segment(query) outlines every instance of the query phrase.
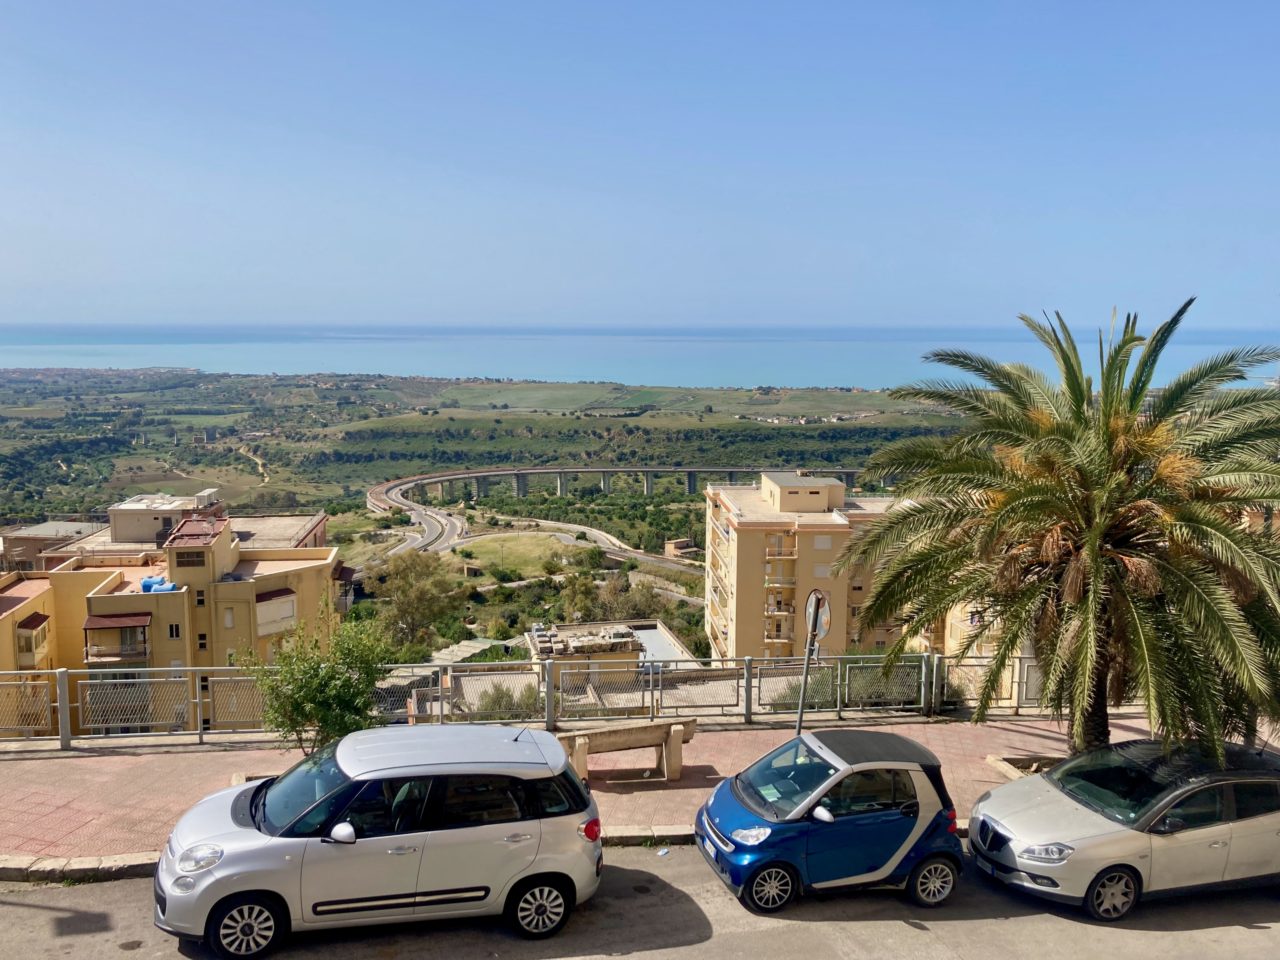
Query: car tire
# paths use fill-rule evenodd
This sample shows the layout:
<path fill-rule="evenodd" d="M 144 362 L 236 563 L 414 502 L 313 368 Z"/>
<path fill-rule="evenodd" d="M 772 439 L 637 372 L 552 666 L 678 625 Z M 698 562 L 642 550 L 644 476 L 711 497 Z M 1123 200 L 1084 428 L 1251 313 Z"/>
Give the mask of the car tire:
<path fill-rule="evenodd" d="M 504 914 L 507 923 L 515 933 L 526 939 L 545 939 L 558 933 L 567 922 L 574 906 L 574 895 L 571 885 L 565 881 L 552 877 L 532 878 L 516 886 L 508 896 Z"/>
<path fill-rule="evenodd" d="M 918 906 L 932 908 L 941 906 L 952 896 L 958 884 L 959 872 L 954 862 L 948 858 L 939 856 L 927 858 L 916 865 L 909 876 L 906 891 L 911 901 Z"/>
<path fill-rule="evenodd" d="M 770 914 L 778 912 L 788 905 L 798 893 L 799 879 L 795 870 L 786 864 L 778 863 L 770 863 L 762 866 L 752 873 L 742 888 L 739 899 L 748 910 L 761 914 Z"/>
<path fill-rule="evenodd" d="M 206 925 L 206 944 L 215 956 L 229 960 L 255 960 L 266 955 L 284 939 L 289 930 L 288 914 L 277 901 L 267 895 L 245 894 L 227 898 L 216 905 L 209 915 Z"/>
<path fill-rule="evenodd" d="M 1103 870 L 1091 882 L 1087 890 L 1084 902 L 1085 909 L 1093 919 L 1102 922 L 1116 922 L 1128 916 L 1137 904 L 1140 896 L 1140 880 L 1136 872 L 1129 867 L 1113 866 Z"/>

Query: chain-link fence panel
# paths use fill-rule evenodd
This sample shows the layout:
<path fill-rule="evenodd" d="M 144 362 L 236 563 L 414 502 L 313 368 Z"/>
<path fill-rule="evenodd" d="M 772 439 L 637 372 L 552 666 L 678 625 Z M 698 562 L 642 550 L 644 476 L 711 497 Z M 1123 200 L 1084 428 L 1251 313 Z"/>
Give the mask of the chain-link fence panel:
<path fill-rule="evenodd" d="M 647 668 L 642 664 L 627 667 L 609 668 L 592 663 L 581 667 L 558 666 L 556 716 L 565 719 L 601 719 L 611 717 L 649 717 L 657 714 L 656 688 L 658 683 L 656 666 Z"/>
<path fill-rule="evenodd" d="M 963 705 L 968 706 L 976 703 L 993 662 L 991 657 L 970 657 L 966 658 L 944 658 L 945 683 L 943 687 L 941 709 L 953 709 Z M 1007 705 L 1011 703 L 1012 693 L 1012 672 L 1006 668 L 1001 674 L 992 705 Z"/>
<path fill-rule="evenodd" d="M 923 657 L 901 660 L 886 670 L 883 658 L 855 658 L 842 661 L 844 674 L 841 695 L 843 707 L 857 709 L 923 709 L 927 676 L 927 658 Z"/>
<path fill-rule="evenodd" d="M 262 730 L 264 701 L 260 688 L 252 677 L 221 677 L 215 676 L 208 679 L 208 717 L 210 730 Z"/>
<path fill-rule="evenodd" d="M 533 664 L 513 664 L 510 669 L 495 669 L 491 666 L 481 669 L 456 666 L 449 668 L 443 676 L 442 694 L 445 720 L 457 722 L 493 722 L 512 721 L 527 722 L 546 718 L 546 704 L 540 665 Z"/>
<path fill-rule="evenodd" d="M 55 734 L 52 706 L 52 675 L 32 672 L 20 674 L 5 674 L 0 683 L 0 731 L 19 732 L 27 736 L 46 736 Z"/>
<path fill-rule="evenodd" d="M 428 718 L 421 715 L 429 709 L 428 704 L 437 706 L 433 713 L 438 715 L 441 670 L 440 666 L 418 664 L 388 665 L 386 675 L 379 680 L 374 690 L 375 708 L 380 717 L 387 723 L 407 722 L 411 708 L 417 722 L 425 722 Z"/>
<path fill-rule="evenodd" d="M 799 710 L 804 663 L 801 659 L 773 662 L 757 662 L 756 699 L 760 710 L 775 713 L 793 713 Z M 810 665 L 804 700 L 806 711 L 827 711 L 837 709 L 837 664 L 829 661 L 813 661 Z"/>
<path fill-rule="evenodd" d="M 97 732 L 130 733 L 184 732 L 190 730 L 190 696 L 189 681 L 185 678 L 150 677 L 142 679 L 82 679 L 78 684 L 79 721 L 84 729 Z"/>
<path fill-rule="evenodd" d="M 652 672 L 656 688 L 657 710 L 660 715 L 693 716 L 736 715 L 742 712 L 742 695 L 744 672 L 742 666 L 715 666 L 710 662 L 689 661 L 654 663 L 646 661 L 642 668 Z"/>

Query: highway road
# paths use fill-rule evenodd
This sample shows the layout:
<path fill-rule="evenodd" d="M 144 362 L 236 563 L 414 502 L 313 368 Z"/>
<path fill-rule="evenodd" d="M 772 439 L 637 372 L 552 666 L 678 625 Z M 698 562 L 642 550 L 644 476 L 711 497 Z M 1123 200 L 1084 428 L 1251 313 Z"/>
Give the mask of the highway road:
<path fill-rule="evenodd" d="M 1095 924 L 1074 908 L 1056 906 L 1013 893 L 968 873 L 950 904 L 932 911 L 913 907 L 893 893 L 849 893 L 807 897 L 775 917 L 761 917 L 744 911 L 709 870 L 694 847 L 674 847 L 664 857 L 654 848 L 607 849 L 606 870 L 598 896 L 578 910 L 562 933 L 542 943 L 519 940 L 493 920 L 449 921 L 296 935 L 275 956 L 283 960 L 406 960 L 426 957 L 462 960 L 642 957 L 654 960 L 729 960 L 739 958 L 847 958 L 851 960 L 1085 960 L 1120 956 L 1128 960 L 1271 960 L 1280 942 L 1280 890 L 1265 889 L 1148 903 L 1120 925 Z M 152 926 L 152 887 L 150 879 L 67 887 L 0 884 L 0 924 L 4 931 L 4 956 L 33 960 L 118 960 L 122 957 L 177 959 L 178 943 Z M 187 956 L 205 958 L 205 951 L 184 947 Z"/>

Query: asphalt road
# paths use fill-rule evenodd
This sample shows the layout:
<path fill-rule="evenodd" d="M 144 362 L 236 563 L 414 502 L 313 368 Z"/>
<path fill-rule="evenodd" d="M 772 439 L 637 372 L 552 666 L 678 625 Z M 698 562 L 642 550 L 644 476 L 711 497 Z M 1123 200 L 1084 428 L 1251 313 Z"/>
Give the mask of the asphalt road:
<path fill-rule="evenodd" d="M 1280 950 L 1280 889 L 1266 889 L 1149 903 L 1122 925 L 1095 925 L 1079 913 L 1014 894 L 970 874 L 949 905 L 932 911 L 914 908 L 892 893 L 841 894 L 806 898 L 778 916 L 765 919 L 746 912 L 713 877 L 694 848 L 679 847 L 662 856 L 650 848 L 612 849 L 600 893 L 576 913 L 560 936 L 544 942 L 523 942 L 491 920 L 440 922 L 295 935 L 276 956 L 291 958 L 448 958 L 452 960 L 587 958 L 629 955 L 706 960 L 729 958 L 921 958 L 990 960 L 1123 957 L 1127 960 L 1194 958 L 1274 958 Z M 177 942 L 151 926 L 151 881 L 135 880 L 71 887 L 0 884 L 0 922 L 6 959 L 64 958 L 179 957 Z M 204 951 L 183 947 L 186 956 L 205 958 Z"/>

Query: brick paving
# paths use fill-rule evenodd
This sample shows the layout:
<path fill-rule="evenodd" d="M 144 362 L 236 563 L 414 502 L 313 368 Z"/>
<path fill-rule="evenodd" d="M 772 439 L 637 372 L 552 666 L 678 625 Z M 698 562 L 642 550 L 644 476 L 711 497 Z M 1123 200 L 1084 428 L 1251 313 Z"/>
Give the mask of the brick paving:
<path fill-rule="evenodd" d="M 269 774 L 281 771 L 301 755 L 272 746 L 181 748 L 96 744 L 69 752 L 23 749 L 13 742 L 0 745 L 0 854 L 24 854 L 57 857 L 98 856 L 160 849 L 177 818 L 202 796 L 228 786 L 236 773 Z M 753 726 L 701 731 L 684 748 L 684 775 L 671 784 L 641 774 L 655 759 L 651 749 L 591 756 L 591 782 L 606 827 L 686 827 L 711 787 L 791 736 L 790 728 Z M 978 726 L 962 722 L 895 723 L 884 728 L 922 742 L 938 756 L 961 818 L 981 793 L 1004 780 L 984 759 L 988 756 L 1032 756 L 1062 754 L 1065 742 L 1063 728 L 1047 719 L 1004 718 Z M 1146 735 L 1145 722 L 1136 718 L 1114 718 L 1113 740 Z"/>

